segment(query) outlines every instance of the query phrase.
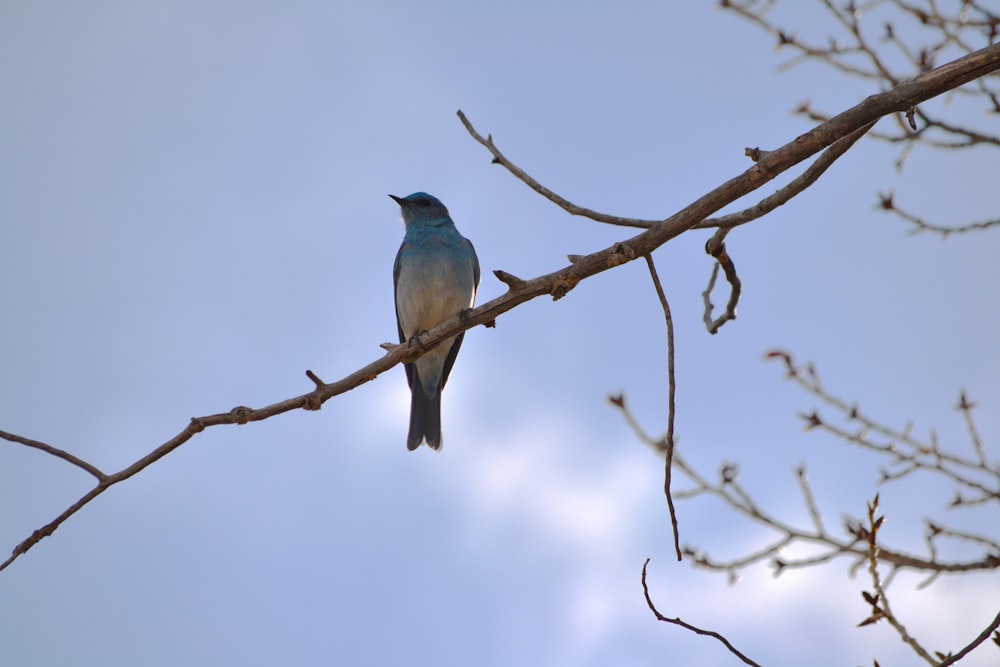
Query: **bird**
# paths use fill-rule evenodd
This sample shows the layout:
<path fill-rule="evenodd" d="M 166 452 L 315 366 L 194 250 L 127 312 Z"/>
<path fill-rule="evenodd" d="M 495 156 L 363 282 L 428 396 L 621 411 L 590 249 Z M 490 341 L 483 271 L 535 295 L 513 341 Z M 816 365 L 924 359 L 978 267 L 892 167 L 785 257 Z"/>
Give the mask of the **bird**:
<path fill-rule="evenodd" d="M 423 192 L 417 192 L 404 197 L 389 195 L 400 207 L 405 230 L 404 238 L 395 259 L 393 272 L 396 316 L 400 343 L 406 343 L 414 337 L 435 327 L 473 306 L 480 279 L 479 261 L 472 243 L 459 233 L 445 205 L 435 197 Z M 442 342 L 412 363 L 404 364 L 408 384 L 412 392 L 407 447 L 412 452 L 425 442 L 433 450 L 440 451 L 442 445 L 441 422 L 441 393 L 447 381 L 464 338 L 464 332 Z"/>

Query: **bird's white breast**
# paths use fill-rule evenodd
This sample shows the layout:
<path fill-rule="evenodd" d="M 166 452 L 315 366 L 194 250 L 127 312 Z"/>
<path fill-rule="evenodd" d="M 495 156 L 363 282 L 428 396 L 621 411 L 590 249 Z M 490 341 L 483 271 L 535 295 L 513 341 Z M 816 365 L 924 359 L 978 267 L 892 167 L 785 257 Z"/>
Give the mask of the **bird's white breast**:
<path fill-rule="evenodd" d="M 397 287 L 397 309 L 404 337 L 408 339 L 414 335 L 438 326 L 472 304 L 476 293 L 471 262 L 458 260 L 443 253 L 428 253 L 422 258 L 407 258 L 401 264 Z"/>

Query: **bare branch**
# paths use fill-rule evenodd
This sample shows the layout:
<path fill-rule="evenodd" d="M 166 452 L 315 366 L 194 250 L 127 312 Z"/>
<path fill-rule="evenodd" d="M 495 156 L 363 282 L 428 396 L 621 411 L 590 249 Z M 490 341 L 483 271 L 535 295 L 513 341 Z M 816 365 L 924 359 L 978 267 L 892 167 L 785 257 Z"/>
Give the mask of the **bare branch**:
<path fill-rule="evenodd" d="M 976 407 L 974 403 L 969 400 L 964 390 L 960 393 L 960 399 L 959 403 L 956 407 L 962 414 L 966 422 L 968 433 L 979 462 L 984 467 L 988 466 L 984 446 L 973 416 L 972 410 Z"/>
<path fill-rule="evenodd" d="M 943 238 L 947 238 L 953 234 L 959 234 L 974 231 L 982 231 L 1000 225 L 1000 218 L 950 226 L 937 224 L 928 222 L 922 217 L 900 208 L 895 204 L 894 193 L 891 191 L 887 193 L 879 193 L 879 200 L 877 208 L 891 212 L 901 219 L 913 225 L 913 229 L 909 232 L 914 235 L 923 232 L 931 232 L 939 234 Z"/>
<path fill-rule="evenodd" d="M 802 463 L 795 471 L 796 477 L 799 483 L 804 500 L 815 529 L 818 534 L 822 534 L 826 532 L 822 519 L 808 480 L 808 476 L 806 466 Z"/>
<path fill-rule="evenodd" d="M 93 476 L 99 481 L 105 480 L 107 475 L 91 464 L 65 451 L 42 442 L 2 431 L 0 431 L 0 439 L 3 439 L 37 449 L 62 459 L 84 470 Z"/>
<path fill-rule="evenodd" d="M 760 667 L 760 665 L 745 655 L 737 649 L 722 635 L 714 631 L 706 630 L 690 624 L 677 617 L 671 619 L 660 613 L 653 602 L 650 596 L 646 579 L 647 569 L 650 559 L 647 558 L 643 566 L 641 580 L 645 599 L 648 607 L 653 613 L 657 620 L 672 624 L 677 625 L 700 635 L 713 637 L 724 645 L 731 653 L 739 658 L 744 664 Z"/>
<path fill-rule="evenodd" d="M 877 533 L 885 517 L 876 517 L 879 500 L 878 494 L 868 505 L 867 555 L 868 559 L 868 570 L 876 592 L 875 597 L 865 593 L 866 598 L 872 606 L 873 614 L 859 625 L 866 625 L 884 619 L 888 621 L 897 632 L 902 640 L 907 644 L 921 657 L 931 665 L 937 665 L 936 661 L 905 628 L 892 611 L 888 597 L 885 592 L 878 569 L 879 551 L 877 544 Z"/>
<path fill-rule="evenodd" d="M 695 567 L 727 572 L 732 581 L 739 569 L 769 560 L 777 576 L 786 570 L 810 567 L 846 557 L 854 561 L 853 568 L 862 567 L 867 561 L 869 531 L 861 521 L 847 517 L 843 525 L 844 533 L 842 537 L 830 533 L 823 523 L 819 509 L 809 487 L 804 467 L 800 466 L 795 472 L 811 522 L 811 527 L 801 527 L 783 520 L 760 506 L 738 480 L 738 467 L 728 462 L 720 467 L 718 482 L 711 482 L 691 466 L 680 454 L 674 452 L 673 465 L 693 486 L 672 493 L 677 500 L 691 500 L 701 496 L 715 497 L 750 522 L 776 534 L 775 540 L 760 550 L 723 561 L 713 559 L 699 549 L 684 546 L 684 554 L 691 556 Z M 922 557 L 879 546 L 878 560 L 892 568 L 892 573 L 904 569 L 930 573 L 932 579 L 938 575 L 1000 569 L 1000 545 L 989 537 L 959 532 L 934 524 L 934 534 L 927 537 L 929 556 Z M 986 547 L 980 557 L 961 561 L 943 561 L 938 556 L 934 540 L 943 538 L 957 539 Z M 655 438 L 645 433 L 627 407 L 624 396 L 617 396 L 610 401 L 620 412 L 638 439 L 652 448 L 658 455 L 665 456 L 664 438 Z M 783 360 L 791 379 L 808 375 L 810 382 L 819 383 L 815 372 L 799 369 L 786 352 L 771 352 L 767 358 Z M 793 544 L 805 544 L 821 549 L 820 553 L 805 557 L 787 558 L 779 555 L 783 549 Z"/>
<path fill-rule="evenodd" d="M 559 206 L 572 215 L 579 215 L 596 221 L 619 226 L 642 228 L 648 229 L 660 223 L 660 221 L 621 217 L 602 213 L 577 205 L 567 200 L 540 183 L 504 156 L 496 146 L 491 135 L 484 138 L 475 129 L 460 109 L 457 114 L 465 128 L 474 139 L 488 149 L 493 156 L 493 163 L 502 165 L 516 177 L 545 198 Z"/>
<path fill-rule="evenodd" d="M 679 562 L 683 559 L 679 541 L 678 523 L 671 493 L 672 464 L 676 445 L 674 435 L 676 383 L 675 378 L 675 352 L 673 323 L 670 308 L 663 289 L 651 255 L 646 255 L 645 259 L 658 297 L 665 317 L 667 338 L 668 405 L 667 424 L 667 433 L 664 439 L 665 455 L 665 468 L 664 491 L 668 505 L 673 535 L 676 557 Z"/>
<path fill-rule="evenodd" d="M 496 146 L 492 136 L 483 137 L 460 111 L 459 116 L 470 135 L 493 155 L 493 162 L 502 166 L 536 192 L 573 215 L 578 215 L 609 224 L 645 228 L 650 232 L 664 228 L 673 230 L 678 218 L 698 213 L 698 224 L 716 210 L 758 188 L 785 170 L 886 115 L 904 112 L 933 97 L 1000 69 L 1000 45 L 992 45 L 943 66 L 928 71 L 898 84 L 891 90 L 873 95 L 855 107 L 833 117 L 781 148 L 765 153 L 753 168 L 693 203 L 675 215 L 662 221 L 643 220 L 610 215 L 579 206 L 551 191 L 505 157 Z M 722 199 L 729 200 L 717 206 Z"/>
<path fill-rule="evenodd" d="M 873 122 L 838 140 L 828 148 L 801 174 L 779 190 L 750 207 L 734 213 L 704 220 L 696 227 L 701 228 L 719 227 L 724 228 L 733 228 L 759 218 L 779 207 L 815 183 L 828 168 L 874 126 Z M 760 154 L 751 151 L 755 156 Z"/>
<path fill-rule="evenodd" d="M 691 229 L 717 211 L 758 188 L 790 168 L 886 115 L 905 111 L 926 100 L 1000 69 L 1000 44 L 993 45 L 926 72 L 889 90 L 872 96 L 778 148 L 763 155 L 754 166 L 706 194 L 674 214 L 637 235 L 598 252 L 583 256 L 560 270 L 525 281 L 508 281 L 508 292 L 472 310 L 464 312 L 404 345 L 386 345 L 386 355 L 333 383 L 323 383 L 314 373 L 309 377 L 315 388 L 310 392 L 257 409 L 239 406 L 229 412 L 193 418 L 179 433 L 125 469 L 105 477 L 96 467 L 62 456 L 53 448 L 49 452 L 97 476 L 98 484 L 64 512 L 17 545 L 8 559 L 0 564 L 0 571 L 62 524 L 88 502 L 118 482 L 126 480 L 188 441 L 207 427 L 255 422 L 297 409 L 317 410 L 329 399 L 372 380 L 401 361 L 411 361 L 441 342 L 478 325 L 491 326 L 499 315 L 544 294 L 560 299 L 582 280 L 650 253 L 670 240 Z M 463 115 L 458 113 L 468 132 L 494 155 L 494 159 L 529 186 L 570 212 L 599 219 L 599 213 L 576 207 L 534 181 L 502 156 L 491 139 L 483 139 Z M 621 225 L 620 219 L 610 216 L 606 221 Z"/>
<path fill-rule="evenodd" d="M 769 359 L 780 359 L 785 365 L 787 379 L 833 408 L 850 424 L 858 426 L 850 428 L 839 426 L 824 419 L 817 410 L 801 415 L 808 429 L 817 429 L 850 443 L 888 457 L 897 468 L 892 471 L 883 471 L 883 482 L 897 480 L 915 472 L 927 472 L 946 477 L 964 489 L 974 491 L 978 497 L 972 498 L 958 497 L 953 506 L 965 506 L 987 502 L 1000 502 L 1000 467 L 990 465 L 985 459 L 981 442 L 977 443 L 978 432 L 971 431 L 976 459 L 941 450 L 933 433 L 927 441 L 917 438 L 909 427 L 902 430 L 890 427 L 868 416 L 855 404 L 850 404 L 827 391 L 823 386 L 814 368 L 796 366 L 790 354 L 780 351 L 772 351 L 765 356 Z M 963 412 L 972 410 L 975 406 L 963 395 L 959 407 Z M 886 440 L 875 440 L 874 434 Z"/>
<path fill-rule="evenodd" d="M 742 283 L 737 273 L 733 262 L 725 247 L 724 240 L 730 229 L 721 226 L 706 244 L 706 253 L 714 257 L 716 261 L 708 285 L 702 295 L 705 308 L 703 318 L 708 332 L 714 335 L 727 322 L 736 318 L 736 311 L 742 288 Z M 718 318 L 712 319 L 712 307 L 711 296 L 720 266 L 722 268 L 730 287 L 730 293 L 725 310 Z"/>
<path fill-rule="evenodd" d="M 933 0 L 917 3 L 900 0 L 881 0 L 860 4 L 852 0 L 843 5 L 831 0 L 817 1 L 834 20 L 835 34 L 828 35 L 825 42 L 807 40 L 778 25 L 768 14 L 775 3 L 760 4 L 754 0 L 722 0 L 719 6 L 748 20 L 777 39 L 779 48 L 794 53 L 780 70 L 808 61 L 821 63 L 845 75 L 869 81 L 884 89 L 896 86 L 909 77 L 931 71 L 938 60 L 947 54 L 973 52 L 976 44 L 994 44 L 1000 32 L 1000 18 L 973 0 L 949 4 L 948 14 Z M 891 115 L 896 129 L 869 133 L 872 138 L 902 146 L 895 165 L 900 170 L 917 145 L 947 149 L 963 149 L 981 147 L 1000 148 L 1000 136 L 990 128 L 985 131 L 946 120 L 915 104 Z M 988 228 L 1000 223 L 996 220 L 950 225 L 934 224 L 890 205 L 881 206 L 914 226 L 914 232 L 929 231 L 943 235 Z M 987 113 L 1000 113 L 1000 93 L 991 77 L 983 77 L 970 86 L 955 89 L 948 94 L 980 102 Z M 876 6 L 886 6 L 896 10 L 901 20 L 884 22 L 875 29 L 881 33 L 881 40 L 872 40 L 866 33 L 873 32 L 861 23 Z M 795 113 L 822 123 L 829 115 L 813 110 L 807 102 L 798 106 Z M 899 29 L 900 24 L 922 41 L 912 46 L 902 40 Z M 893 71 L 888 63 L 902 57 L 902 71 Z"/>
<path fill-rule="evenodd" d="M 712 271 L 706 288 L 702 293 L 704 308 L 703 321 L 708 331 L 711 332 L 713 327 L 713 321 L 712 314 L 714 306 L 711 300 L 711 295 L 715 287 L 719 272 L 720 264 L 716 261 L 712 267 Z M 733 313 L 733 319 L 736 313 Z"/>
<path fill-rule="evenodd" d="M 939 663 L 937 667 L 945 667 L 956 663 L 962 659 L 973 650 L 975 649 L 989 638 L 991 634 L 995 633 L 1000 626 L 1000 611 L 991 623 L 975 638 L 971 642 L 956 653 Z M 1000 646 L 1000 634 L 993 640 Z"/>
<path fill-rule="evenodd" d="M 985 536 L 956 530 L 927 521 L 928 529 L 928 540 L 932 542 L 939 537 L 947 537 L 955 540 L 967 542 L 984 546 L 997 553 L 1000 553 L 1000 542 Z"/>

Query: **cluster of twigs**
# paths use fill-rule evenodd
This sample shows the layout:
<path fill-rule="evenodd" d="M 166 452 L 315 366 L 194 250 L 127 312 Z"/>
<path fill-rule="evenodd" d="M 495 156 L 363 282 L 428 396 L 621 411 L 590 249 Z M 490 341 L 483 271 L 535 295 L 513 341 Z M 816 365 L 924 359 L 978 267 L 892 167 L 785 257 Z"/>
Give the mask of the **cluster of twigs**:
<path fill-rule="evenodd" d="M 886 90 L 936 66 L 941 61 L 969 53 L 997 41 L 1000 30 L 1000 15 L 986 3 L 969 0 L 941 3 L 934 0 L 848 0 L 840 5 L 828 0 L 815 0 L 832 20 L 824 23 L 834 31 L 820 38 L 805 37 L 783 26 L 772 16 L 780 3 L 776 0 L 720 0 L 720 6 L 750 21 L 773 36 L 779 48 L 794 55 L 783 64 L 784 69 L 806 62 L 823 64 L 843 75 L 869 82 L 879 89 Z M 985 112 L 982 126 L 957 124 L 920 107 L 894 114 L 891 126 L 868 133 L 871 137 L 900 147 L 895 167 L 901 170 L 916 146 L 955 150 L 980 149 L 1000 149 L 1000 138 L 995 129 L 1000 112 L 1000 80 L 995 76 L 985 76 L 970 85 L 949 93 Z M 985 229 L 1000 225 L 1000 218 L 944 224 L 932 222 L 896 204 L 894 192 L 879 193 L 879 207 L 911 225 L 911 233 L 932 232 L 945 238 L 953 234 Z M 807 101 L 797 105 L 795 113 L 815 122 L 824 122 L 831 114 L 816 109 Z"/>
<path fill-rule="evenodd" d="M 870 607 L 870 615 L 857 625 L 861 627 L 874 624 L 884 620 L 893 628 L 903 642 L 909 646 L 916 654 L 930 664 L 939 667 L 945 667 L 956 663 L 977 648 L 993 635 L 993 642 L 1000 646 L 1000 611 L 996 616 L 977 636 L 956 652 L 928 651 L 922 643 L 907 630 L 896 613 L 892 610 L 889 598 L 885 590 L 887 586 L 879 571 L 881 548 L 878 544 L 877 536 L 885 517 L 877 514 L 879 505 L 879 496 L 877 493 L 873 500 L 867 504 L 867 517 L 866 526 L 862 529 L 868 552 L 867 569 L 871 579 L 874 592 L 862 591 L 862 597 Z M 878 667 L 877 659 L 874 667 Z"/>
<path fill-rule="evenodd" d="M 1000 570 L 1000 536 L 966 533 L 927 519 L 926 556 L 883 547 L 877 539 L 884 517 L 877 516 L 878 494 L 868 506 L 866 519 L 845 518 L 841 533 L 832 532 L 823 520 L 803 464 L 795 473 L 811 525 L 802 527 L 764 510 L 738 480 L 738 466 L 725 462 L 720 468 L 717 481 L 708 481 L 675 450 L 671 428 L 668 438 L 652 438 L 637 424 L 622 395 L 611 398 L 639 438 L 666 458 L 692 485 L 673 494 L 679 501 L 704 496 L 717 498 L 745 519 L 776 534 L 775 541 L 760 549 L 727 561 L 716 561 L 700 550 L 685 545 L 683 552 L 699 567 L 727 572 L 733 582 L 742 568 L 768 561 L 777 576 L 787 569 L 817 566 L 842 557 L 852 559 L 852 574 L 866 566 L 875 592 L 861 592 L 871 611 L 859 626 L 886 621 L 912 650 L 929 665 L 953 665 L 990 638 L 1000 647 L 1000 613 L 971 641 L 956 652 L 929 651 L 905 627 L 892 608 L 885 590 L 897 572 L 906 568 L 928 574 L 918 587 L 925 587 L 943 574 Z M 944 12 L 935 0 L 849 0 L 839 7 L 828 0 L 816 0 L 833 18 L 842 35 L 823 44 L 808 41 L 783 28 L 769 17 L 778 0 L 720 0 L 720 7 L 735 12 L 772 34 L 780 47 L 795 52 L 785 68 L 806 61 L 818 62 L 887 90 L 934 67 L 942 57 L 968 53 L 998 40 L 1000 17 L 975 0 L 963 0 Z M 972 455 L 942 450 L 933 431 L 926 440 L 915 437 L 910 427 L 895 429 L 883 424 L 825 390 L 812 366 L 797 367 L 789 354 L 775 350 L 767 357 L 784 362 L 786 377 L 839 414 L 840 420 L 826 420 L 817 409 L 802 415 L 808 429 L 821 431 L 882 457 L 881 481 L 884 485 L 919 473 L 929 473 L 955 485 L 954 508 L 1000 504 L 1000 463 L 989 461 L 973 415 L 974 405 L 963 392 L 957 406 L 967 426 Z M 918 106 L 895 112 L 891 128 L 862 132 L 876 139 L 902 146 L 895 165 L 900 171 L 917 145 L 946 149 L 1000 148 L 1000 137 L 987 131 L 942 120 Z M 701 225 L 718 227 L 706 250 L 718 259 L 704 294 L 705 323 L 711 333 L 734 316 L 741 285 L 722 242 L 732 226 L 715 219 Z M 911 233 L 930 231 L 942 237 L 1000 225 L 1000 219 L 941 225 L 898 206 L 892 191 L 880 195 L 879 207 L 911 225 Z M 1000 114 L 1000 88 L 993 73 L 951 93 L 979 102 L 989 114 Z M 744 663 L 757 665 L 720 634 L 661 614 L 650 596 L 646 580 L 647 561 L 642 570 L 642 585 L 647 604 L 658 620 L 713 637 Z M 729 306 L 719 320 L 712 319 L 711 295 L 720 269 L 725 270 L 732 289 Z M 960 561 L 946 561 L 939 556 L 938 543 L 947 538 L 975 546 L 977 555 Z M 865 19 L 880 10 L 896 11 L 895 19 L 882 22 L 880 38 L 871 37 L 872 22 Z M 831 117 L 804 102 L 795 111 L 816 123 Z M 791 558 L 783 556 L 788 546 L 808 544 L 815 555 Z M 915 24 L 924 28 L 919 46 L 901 37 L 900 23 L 908 33 Z M 752 212 L 752 208 L 735 215 L 735 221 Z M 751 159 L 760 156 L 756 149 L 747 149 Z M 902 61 L 899 72 L 889 63 Z M 884 578 L 879 566 L 889 568 Z"/>
<path fill-rule="evenodd" d="M 950 508 L 1000 503 L 1000 463 L 988 461 L 972 415 L 973 405 L 963 396 L 958 406 L 968 426 L 974 457 L 943 450 L 933 434 L 925 442 L 915 437 L 909 429 L 894 429 L 864 414 L 857 406 L 848 404 L 823 388 L 813 367 L 797 367 L 786 352 L 771 352 L 767 357 L 784 362 L 787 379 L 838 411 L 848 427 L 822 417 L 817 410 L 801 415 L 808 428 L 823 431 L 843 441 L 875 453 L 888 462 L 881 470 L 881 483 L 891 483 L 919 471 L 934 474 L 955 484 L 955 496 Z M 799 526 L 764 509 L 740 482 L 738 465 L 729 462 L 722 465 L 714 482 L 696 470 L 679 452 L 673 454 L 674 466 L 692 485 L 673 494 L 680 501 L 706 496 L 716 498 L 745 519 L 776 534 L 775 540 L 764 548 L 730 560 L 715 560 L 699 549 L 685 545 L 684 551 L 697 567 L 726 572 L 734 582 L 743 568 L 767 562 L 777 575 L 786 570 L 812 567 L 840 558 L 853 558 L 852 571 L 862 568 L 868 559 L 867 535 L 863 519 L 846 517 L 837 533 L 823 519 L 810 485 L 805 465 L 794 470 L 811 526 Z M 967 533 L 927 520 L 926 556 L 881 546 L 878 560 L 891 568 L 890 578 L 899 570 L 913 570 L 928 574 L 919 587 L 925 587 L 941 574 L 1000 570 L 1000 536 Z M 639 439 L 662 455 L 667 451 L 664 439 L 652 437 L 638 424 L 621 395 L 610 398 Z M 977 546 L 980 552 L 976 557 L 958 561 L 942 561 L 938 556 L 938 542 L 943 539 L 959 540 Z M 797 543 L 820 549 L 817 555 L 790 559 L 782 554 Z"/>
<path fill-rule="evenodd" d="M 763 548 L 728 560 L 715 560 L 696 547 L 684 546 L 684 552 L 697 567 L 728 573 L 731 583 L 737 580 L 741 569 L 757 564 L 769 563 L 776 576 L 787 570 L 818 566 L 841 558 L 852 559 L 851 574 L 867 568 L 875 591 L 862 593 L 872 612 L 859 625 L 886 621 L 915 652 L 933 665 L 953 664 L 995 633 L 994 640 L 1000 645 L 1000 614 L 974 639 L 956 653 L 929 652 L 906 629 L 890 606 L 886 590 L 898 571 L 911 570 L 927 574 L 917 588 L 925 587 L 941 575 L 1000 570 L 1000 535 L 978 534 L 955 530 L 927 519 L 926 554 L 920 555 L 885 546 L 876 540 L 883 520 L 876 516 L 878 496 L 870 503 L 865 518 L 845 517 L 838 533 L 826 525 L 812 491 L 804 464 L 794 471 L 811 524 L 804 527 L 765 509 L 740 482 L 737 465 L 723 463 L 714 482 L 696 470 L 679 452 L 673 452 L 673 465 L 690 485 L 673 493 L 678 501 L 706 497 L 718 499 L 739 516 L 775 535 L 773 541 Z M 949 508 L 992 506 L 1000 509 L 1000 462 L 990 461 L 974 417 L 975 406 L 963 392 L 956 407 L 965 422 L 970 444 L 968 454 L 942 448 L 933 430 L 926 440 L 914 435 L 910 426 L 900 429 L 886 425 L 825 389 L 812 365 L 798 366 L 788 352 L 771 351 L 766 358 L 783 363 L 788 380 L 838 414 L 838 419 L 827 419 L 816 409 L 801 415 L 807 429 L 826 433 L 847 444 L 862 448 L 885 461 L 880 476 L 882 485 L 895 482 L 919 472 L 937 476 L 955 486 L 955 496 Z M 610 397 L 638 438 L 662 456 L 667 452 L 665 439 L 651 437 L 637 422 L 621 395 Z M 943 539 L 957 540 L 977 547 L 976 556 L 952 562 L 939 557 L 938 542 Z M 805 545 L 820 553 L 806 557 L 789 558 L 783 554 L 795 545 Z M 647 600 L 658 619 L 671 622 L 654 607 L 647 594 Z M 884 577 L 879 567 L 889 569 Z M 739 654 L 749 664 L 755 664 Z"/>

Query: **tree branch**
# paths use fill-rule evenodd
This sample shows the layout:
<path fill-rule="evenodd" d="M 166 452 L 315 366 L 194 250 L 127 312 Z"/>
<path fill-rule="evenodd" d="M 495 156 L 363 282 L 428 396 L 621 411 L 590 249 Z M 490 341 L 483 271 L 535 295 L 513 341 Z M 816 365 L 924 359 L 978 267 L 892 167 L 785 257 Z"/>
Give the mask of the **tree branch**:
<path fill-rule="evenodd" d="M 891 212 L 904 221 L 914 226 L 909 233 L 913 235 L 923 232 L 932 232 L 938 234 L 943 238 L 947 238 L 953 234 L 959 234 L 974 231 L 980 231 L 987 230 L 1000 224 L 1000 218 L 949 226 L 928 222 L 923 218 L 898 207 L 894 201 L 895 194 L 891 191 L 887 193 L 879 193 L 879 201 L 877 208 Z"/>
<path fill-rule="evenodd" d="M 1000 611 L 991 623 L 975 638 L 958 652 L 939 663 L 937 667 L 946 667 L 956 663 L 981 644 L 1000 628 Z M 994 640 L 1000 647 L 1000 632 Z"/>
<path fill-rule="evenodd" d="M 781 206 L 816 182 L 827 169 L 873 127 L 876 123 L 872 122 L 839 139 L 823 152 L 804 172 L 771 195 L 761 200 L 752 206 L 737 212 L 714 218 L 709 218 L 698 224 L 696 228 L 709 228 L 716 227 L 730 229 L 761 217 Z M 747 149 L 753 159 L 760 155 L 759 149 Z"/>
<path fill-rule="evenodd" d="M 655 606 L 650 596 L 646 579 L 648 563 L 651 561 L 648 557 L 643 566 L 641 580 L 644 596 L 648 607 L 653 613 L 657 620 L 672 624 L 677 625 L 700 635 L 713 637 L 720 642 L 733 654 L 746 664 L 751 666 L 760 667 L 760 665 L 745 655 L 737 649 L 722 635 L 714 631 L 706 630 L 690 624 L 677 617 L 671 619 L 661 614 Z"/>
<path fill-rule="evenodd" d="M 674 332 L 671 312 L 651 255 L 646 255 L 645 259 L 658 297 L 665 317 L 667 338 L 668 403 L 667 432 L 664 439 L 665 459 L 664 492 L 667 500 L 673 535 L 676 558 L 681 562 L 682 554 L 679 539 L 678 523 L 671 491 L 672 467 L 675 446 L 674 429 L 676 403 L 675 358 Z"/>
<path fill-rule="evenodd" d="M 705 195 L 677 213 L 660 222 L 608 215 L 575 204 L 548 189 L 504 156 L 496 146 L 492 136 L 482 137 L 460 111 L 459 116 L 470 135 L 493 155 L 493 162 L 504 167 L 525 184 L 569 213 L 609 224 L 648 228 L 646 232 L 629 241 L 650 241 L 655 247 L 699 224 L 713 212 L 760 187 L 781 173 L 837 141 L 892 113 L 902 113 L 931 98 L 1000 69 L 1000 43 L 987 47 L 901 83 L 888 91 L 873 95 L 854 107 L 829 119 L 779 149 L 763 153 L 755 166 Z M 637 255 L 642 255 L 650 248 L 636 248 Z"/>
<path fill-rule="evenodd" d="M 688 500 L 704 495 L 717 498 L 750 522 L 777 533 L 776 541 L 759 550 L 728 561 L 715 561 L 700 550 L 687 546 L 683 550 L 697 567 L 725 572 L 735 581 L 739 569 L 770 559 L 777 576 L 787 569 L 799 569 L 826 563 L 841 557 L 853 558 L 852 570 L 861 567 L 868 559 L 868 531 L 860 521 L 847 517 L 843 525 L 845 537 L 838 537 L 830 533 L 823 524 L 808 485 L 804 468 L 797 469 L 796 473 L 813 528 L 801 528 L 783 520 L 758 505 L 738 480 L 738 466 L 730 463 L 721 465 L 718 482 L 710 482 L 676 452 L 672 464 L 693 484 L 692 488 L 673 492 L 674 498 Z M 933 550 L 929 557 L 924 558 L 879 546 L 878 559 L 892 568 L 893 572 L 904 569 L 931 573 L 933 577 L 941 574 L 996 570 L 1000 567 L 1000 551 L 993 540 L 975 535 L 952 535 L 948 529 L 937 527 L 937 536 L 960 538 L 987 547 L 981 558 L 963 561 L 941 561 Z M 628 409 L 624 396 L 620 395 L 610 401 L 619 410 L 636 437 L 661 456 L 665 455 L 664 439 L 652 437 L 645 432 Z M 821 548 L 823 552 L 814 556 L 792 559 L 778 556 L 782 550 L 793 543 L 813 545 Z"/>
<path fill-rule="evenodd" d="M 0 438 L 12 442 L 20 444 L 43 451 L 51 455 L 64 460 L 84 470 L 93 476 L 99 481 L 106 479 L 107 475 L 91 464 L 65 451 L 42 442 L 2 431 L 0 431 Z"/>
<path fill-rule="evenodd" d="M 975 44 L 994 44 L 1000 32 L 1000 17 L 975 0 L 942 5 L 932 0 L 916 3 L 899 0 L 877 0 L 872 2 L 817 0 L 819 4 L 837 23 L 825 42 L 809 41 L 781 27 L 768 14 L 776 2 L 760 3 L 756 0 L 721 0 L 719 6 L 750 21 L 776 38 L 779 48 L 791 50 L 796 54 L 778 69 L 785 69 L 806 61 L 821 63 L 851 77 L 858 77 L 884 88 L 897 86 L 912 72 L 928 72 L 944 54 L 973 52 Z M 894 129 L 869 134 L 874 139 L 902 146 L 895 166 L 900 170 L 917 145 L 947 149 L 963 149 L 979 147 L 1000 147 L 1000 138 L 992 127 L 978 128 L 954 124 L 916 105 L 892 115 Z M 883 207 L 914 226 L 912 232 L 931 231 L 942 236 L 990 227 L 1000 223 L 994 219 L 947 226 L 928 222 L 893 206 L 891 195 L 882 195 Z M 1000 113 L 1000 93 L 987 77 L 982 77 L 972 86 L 951 91 L 982 105 L 986 114 Z M 828 120 L 827 114 L 813 110 L 808 101 L 797 106 L 796 113 L 817 122 Z M 899 36 L 898 24 L 909 30 L 915 44 L 911 47 Z M 865 34 L 881 32 L 880 41 L 892 49 L 883 48 Z M 889 13 L 880 11 L 887 6 L 895 11 L 901 19 L 883 20 Z M 903 57 L 900 72 L 892 71 L 887 63 L 899 61 L 899 54 Z M 864 19 L 870 16 L 879 16 L 869 20 L 872 30 L 862 30 Z"/>
<path fill-rule="evenodd" d="M 780 148 L 764 154 L 755 165 L 640 234 L 592 254 L 582 256 L 560 270 L 525 281 L 505 281 L 511 288 L 499 297 L 455 317 L 407 344 L 389 345 L 383 357 L 333 383 L 322 383 L 314 373 L 308 377 L 316 387 L 310 392 L 257 409 L 239 406 L 225 413 L 193 418 L 178 434 L 118 473 L 103 476 L 99 469 L 54 448 L 38 448 L 86 470 L 100 482 L 64 512 L 17 545 L 8 559 L 0 564 L 0 570 L 6 569 L 14 560 L 51 533 L 87 503 L 118 482 L 126 480 L 187 442 L 196 434 L 212 426 L 244 424 L 298 409 L 317 410 L 329 399 L 372 380 L 401 361 L 411 361 L 443 341 L 480 324 L 491 326 L 499 315 L 544 294 L 560 299 L 582 280 L 651 253 L 670 240 L 691 229 L 718 210 L 757 189 L 791 167 L 884 116 L 905 111 L 926 100 L 1000 69 L 1000 43 L 963 57 L 904 82 L 889 91 L 870 96 L 866 100 L 806 132 Z M 577 207 L 539 184 L 504 158 L 491 139 L 483 139 L 460 111 L 458 115 L 471 135 L 493 153 L 495 161 L 544 196 L 571 213 L 594 218 L 603 214 Z M 6 439 L 29 446 L 21 436 Z"/>
<path fill-rule="evenodd" d="M 729 228 L 721 226 L 706 244 L 706 253 L 710 255 L 716 260 L 707 287 L 702 293 L 704 308 L 703 320 L 709 333 L 714 335 L 726 322 L 736 319 L 736 311 L 742 288 L 742 283 L 736 271 L 733 261 L 726 248 L 724 240 L 729 232 Z M 711 296 L 720 268 L 722 268 L 730 287 L 730 293 L 725 310 L 718 318 L 712 319 L 713 305 L 711 301 Z"/>
<path fill-rule="evenodd" d="M 868 569 L 875 591 L 875 596 L 864 592 L 864 597 L 872 605 L 872 614 L 858 625 L 862 626 L 875 623 L 883 619 L 887 620 L 897 632 L 902 640 L 914 650 L 919 656 L 932 665 L 936 665 L 936 661 L 928 652 L 906 629 L 898 619 L 892 610 L 878 571 L 879 551 L 877 544 L 877 534 L 883 522 L 884 516 L 876 517 L 879 501 L 879 497 L 877 493 L 872 502 L 868 503 L 867 509 L 868 527 L 866 536 Z"/>

